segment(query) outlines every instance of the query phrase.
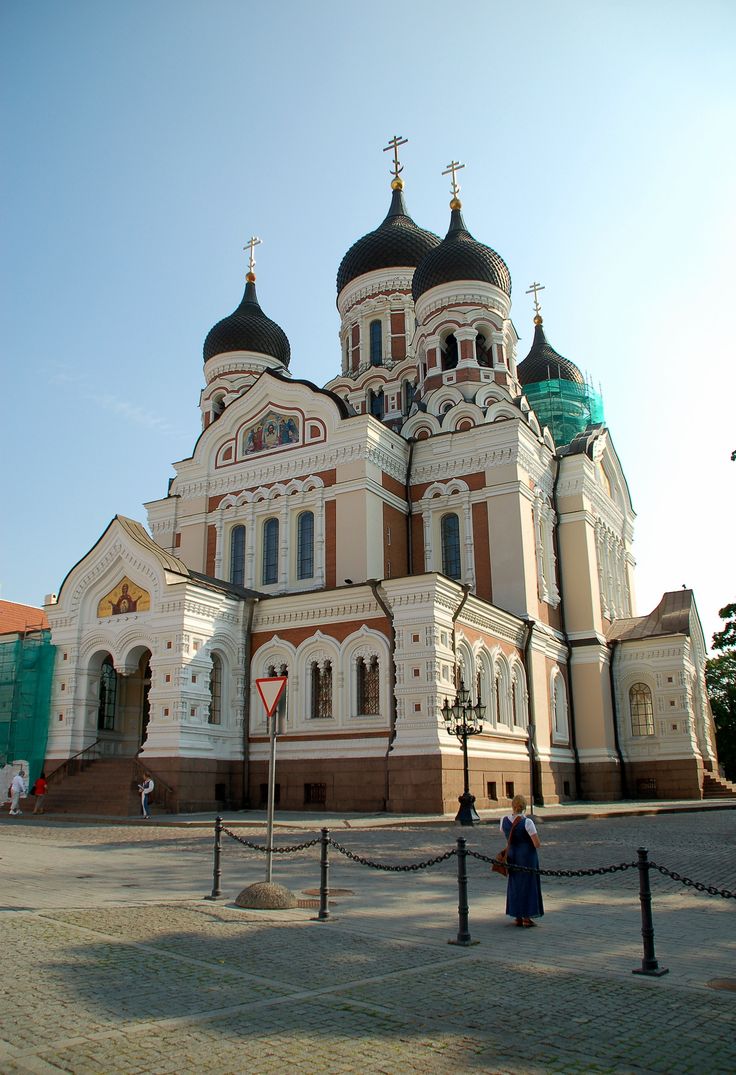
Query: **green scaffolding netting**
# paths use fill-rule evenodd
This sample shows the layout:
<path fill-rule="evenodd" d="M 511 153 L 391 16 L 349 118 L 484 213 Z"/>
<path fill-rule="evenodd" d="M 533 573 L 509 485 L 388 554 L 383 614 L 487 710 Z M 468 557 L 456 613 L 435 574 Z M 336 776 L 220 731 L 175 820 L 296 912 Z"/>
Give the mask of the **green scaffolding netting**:
<path fill-rule="evenodd" d="M 29 778 L 31 787 L 43 767 L 47 742 L 52 678 L 56 648 L 51 644 L 49 631 L 38 631 L 30 635 L 20 636 L 10 641 L 0 641 L 0 765 L 22 759 L 28 761 L 30 767 Z"/>
<path fill-rule="evenodd" d="M 574 437 L 589 425 L 604 422 L 602 397 L 587 383 L 582 384 L 564 379 L 550 379 L 525 386 L 524 392 L 542 426 L 548 426 L 557 447 L 570 443 Z"/>

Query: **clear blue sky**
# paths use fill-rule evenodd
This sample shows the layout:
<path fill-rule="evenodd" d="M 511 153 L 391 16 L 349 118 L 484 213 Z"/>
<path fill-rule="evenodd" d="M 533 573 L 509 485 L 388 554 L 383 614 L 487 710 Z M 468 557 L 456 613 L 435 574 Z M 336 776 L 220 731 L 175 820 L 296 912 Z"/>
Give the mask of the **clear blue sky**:
<path fill-rule="evenodd" d="M 324 383 L 340 369 L 334 277 L 343 252 L 385 215 L 389 198 L 387 139 L 397 132 L 411 139 L 404 152 L 407 203 L 417 223 L 443 234 L 448 223 L 448 183 L 440 173 L 453 156 L 465 161 L 462 197 L 470 231 L 502 253 L 511 270 L 520 359 L 532 338 L 529 282 L 539 279 L 549 342 L 602 384 L 608 423 L 636 506 L 639 612 L 647 612 L 666 589 L 694 586 L 707 636 L 718 626 L 717 608 L 735 598 L 736 463 L 735 375 L 731 321 L 735 290 L 736 5 L 730 2 L 499 2 L 273 2 L 162 0 L 147 2 L 6 0 L 0 12 L 0 88 L 2 125 L 0 331 L 3 353 L 2 491 L 0 597 L 39 605 L 118 512 L 145 521 L 144 501 L 165 495 L 172 462 L 189 455 L 200 428 L 201 347 L 209 327 L 239 303 L 246 260 L 241 248 L 253 232 L 262 237 L 257 266 L 260 303 L 291 338 L 293 374 Z"/>

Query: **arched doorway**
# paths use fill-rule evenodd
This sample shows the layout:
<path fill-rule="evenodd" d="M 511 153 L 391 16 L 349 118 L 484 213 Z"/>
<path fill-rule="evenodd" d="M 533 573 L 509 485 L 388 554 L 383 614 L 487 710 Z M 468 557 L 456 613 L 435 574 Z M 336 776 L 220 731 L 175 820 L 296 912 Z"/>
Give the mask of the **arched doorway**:
<path fill-rule="evenodd" d="M 90 666 L 90 671 L 96 735 L 100 742 L 101 753 L 106 756 L 133 757 L 139 753 L 147 738 L 150 717 L 151 651 L 145 647 L 137 647 L 127 658 L 123 667 L 116 668 L 111 653 L 98 653 Z"/>

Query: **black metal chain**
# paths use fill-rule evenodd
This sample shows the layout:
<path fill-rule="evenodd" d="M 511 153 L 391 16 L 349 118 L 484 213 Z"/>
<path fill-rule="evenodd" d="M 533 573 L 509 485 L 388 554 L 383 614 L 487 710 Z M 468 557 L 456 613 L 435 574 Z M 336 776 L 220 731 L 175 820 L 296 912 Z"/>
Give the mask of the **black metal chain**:
<path fill-rule="evenodd" d="M 223 827 L 221 831 L 243 845 L 257 851 L 266 853 L 271 852 L 281 854 L 295 853 L 316 845 L 320 843 L 320 837 L 311 840 L 301 844 L 283 847 L 268 847 L 264 845 L 259 845 L 238 836 L 229 830 Z"/>
<path fill-rule="evenodd" d="M 593 876 L 625 871 L 638 866 L 638 863 L 623 863 L 606 867 L 602 867 L 574 870 L 546 870 L 536 867 L 527 867 L 510 862 L 502 862 L 493 856 L 489 856 L 467 849 L 468 855 L 485 862 L 492 864 L 503 865 L 509 870 L 537 874 L 541 876 L 560 877 L 576 877 Z"/>
<path fill-rule="evenodd" d="M 454 848 L 432 859 L 421 862 L 404 865 L 385 864 L 376 862 L 356 854 L 338 843 L 330 837 L 329 842 L 335 850 L 349 859 L 361 865 L 367 866 L 377 870 L 392 872 L 414 872 L 431 867 L 449 859 L 457 854 L 458 849 Z"/>
<path fill-rule="evenodd" d="M 720 896 L 724 898 L 736 898 L 736 892 L 730 891 L 726 889 L 719 889 L 713 886 L 706 885 L 683 876 L 671 870 L 652 861 L 649 861 L 650 868 L 655 869 L 662 874 L 687 887 L 695 888 L 697 891 L 706 893 L 713 896 Z"/>

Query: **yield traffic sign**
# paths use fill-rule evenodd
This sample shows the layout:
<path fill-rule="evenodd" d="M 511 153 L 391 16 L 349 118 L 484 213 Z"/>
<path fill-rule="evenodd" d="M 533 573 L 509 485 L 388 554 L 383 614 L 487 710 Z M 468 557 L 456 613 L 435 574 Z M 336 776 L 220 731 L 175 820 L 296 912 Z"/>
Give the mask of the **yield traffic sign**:
<path fill-rule="evenodd" d="M 279 677 L 256 678 L 256 686 L 265 707 L 267 717 L 271 717 L 275 710 L 287 684 L 287 676 L 277 676 Z"/>

